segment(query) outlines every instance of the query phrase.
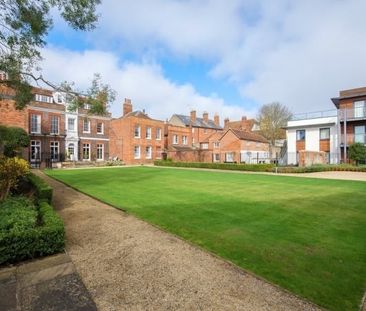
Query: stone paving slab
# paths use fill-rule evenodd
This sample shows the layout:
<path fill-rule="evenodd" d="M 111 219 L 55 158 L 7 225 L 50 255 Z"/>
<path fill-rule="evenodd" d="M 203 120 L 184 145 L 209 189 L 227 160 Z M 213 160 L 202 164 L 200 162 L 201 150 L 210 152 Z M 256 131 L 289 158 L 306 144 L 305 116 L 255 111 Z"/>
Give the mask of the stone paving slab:
<path fill-rule="evenodd" d="M 97 310 L 95 304 L 81 279 L 75 269 L 75 267 L 70 258 L 67 254 L 60 254 L 33 261 L 9 268 L 4 268 L 0 269 L 0 311 L 21 311 L 25 310 L 29 311 L 48 310 L 69 310 L 76 311 Z"/>

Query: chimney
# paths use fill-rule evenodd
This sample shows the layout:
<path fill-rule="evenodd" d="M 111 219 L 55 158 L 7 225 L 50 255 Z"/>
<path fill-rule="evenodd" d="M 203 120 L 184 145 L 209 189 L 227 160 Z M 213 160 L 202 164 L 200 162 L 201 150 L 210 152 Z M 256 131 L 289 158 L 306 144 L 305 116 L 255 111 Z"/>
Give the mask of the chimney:
<path fill-rule="evenodd" d="M 194 110 L 193 109 L 190 113 L 191 121 L 194 122 L 196 121 L 196 111 Z"/>
<path fill-rule="evenodd" d="M 129 113 L 132 112 L 132 106 L 131 99 L 125 98 L 125 100 L 123 104 L 123 116 L 124 116 Z"/>
<path fill-rule="evenodd" d="M 224 123 L 224 127 L 227 128 L 228 128 L 229 122 L 229 118 L 225 118 Z"/>
<path fill-rule="evenodd" d="M 242 121 L 246 121 L 247 119 L 247 117 L 246 116 L 242 116 Z"/>
<path fill-rule="evenodd" d="M 214 116 L 214 123 L 216 126 L 220 126 L 219 117 L 220 116 L 216 113 Z"/>
<path fill-rule="evenodd" d="M 203 114 L 203 119 L 205 123 L 208 123 L 208 114 L 209 113 L 205 112 Z"/>

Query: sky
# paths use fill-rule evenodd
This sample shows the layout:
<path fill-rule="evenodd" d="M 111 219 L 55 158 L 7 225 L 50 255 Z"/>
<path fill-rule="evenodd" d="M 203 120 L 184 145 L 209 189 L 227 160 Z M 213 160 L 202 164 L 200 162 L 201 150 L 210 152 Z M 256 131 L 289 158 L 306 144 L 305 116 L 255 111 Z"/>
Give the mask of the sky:
<path fill-rule="evenodd" d="M 52 82 L 73 81 L 79 90 L 85 91 L 90 85 L 94 73 L 100 73 L 104 82 L 110 85 L 118 94 L 110 109 L 114 117 L 120 117 L 124 98 L 131 98 L 134 109 L 144 109 L 151 117 L 166 120 L 174 113 L 189 115 L 190 110 L 196 110 L 199 116 L 206 110 L 211 117 L 218 112 L 222 120 L 227 117 L 233 120 L 244 116 L 255 117 L 261 105 L 273 102 L 279 102 L 289 107 L 293 113 L 299 113 L 334 109 L 329 98 L 337 96 L 340 90 L 366 86 L 366 24 L 364 20 L 366 0 L 309 0 L 305 1 L 279 0 L 128 0 L 120 1 L 104 0 L 98 8 L 99 20 L 96 29 L 90 32 L 73 31 L 54 11 L 54 26 L 47 36 L 47 44 L 42 51 L 43 76 Z"/>

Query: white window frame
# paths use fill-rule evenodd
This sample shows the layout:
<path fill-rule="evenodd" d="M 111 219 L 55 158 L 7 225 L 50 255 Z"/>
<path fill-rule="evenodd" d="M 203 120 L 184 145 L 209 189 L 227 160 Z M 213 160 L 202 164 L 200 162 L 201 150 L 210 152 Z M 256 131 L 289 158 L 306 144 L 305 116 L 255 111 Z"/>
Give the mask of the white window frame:
<path fill-rule="evenodd" d="M 152 128 L 150 127 L 146 127 L 146 136 L 145 134 L 146 138 L 147 139 L 151 139 Z"/>
<path fill-rule="evenodd" d="M 89 151 L 91 151 L 90 148 L 91 148 L 90 143 L 83 143 L 82 150 L 82 160 L 85 161 L 90 161 L 91 152 Z M 86 158 L 84 157 L 85 153 L 85 150 L 88 150 L 88 158 Z"/>
<path fill-rule="evenodd" d="M 42 133 L 41 132 L 41 115 L 39 114 L 32 114 L 31 117 L 31 133 L 38 134 Z M 37 118 L 35 119 L 36 125 L 36 130 L 32 130 L 34 129 L 33 124 L 34 126 L 33 121 L 35 116 Z"/>
<path fill-rule="evenodd" d="M 58 141 L 51 141 L 50 144 L 50 155 L 51 161 L 56 162 L 60 161 L 59 160 L 60 152 L 60 145 Z M 54 156 L 56 153 L 57 157 L 54 157 Z M 55 152 L 56 151 L 58 152 Z"/>
<path fill-rule="evenodd" d="M 201 145 L 201 149 L 207 150 L 208 148 L 209 150 L 208 146 L 209 148 L 208 143 L 202 143 Z"/>
<path fill-rule="evenodd" d="M 215 142 L 213 143 L 214 147 L 215 148 L 219 148 L 220 147 L 220 143 L 219 142 Z"/>
<path fill-rule="evenodd" d="M 74 161 L 75 159 L 75 144 L 73 143 L 69 143 L 67 147 L 67 158 L 70 160 Z M 72 152 L 69 151 L 72 150 Z"/>
<path fill-rule="evenodd" d="M 234 153 L 232 152 L 227 152 L 229 153 L 225 153 L 225 161 L 229 163 L 233 163 L 234 161 Z"/>
<path fill-rule="evenodd" d="M 70 132 L 75 132 L 76 130 L 76 124 L 75 120 L 76 121 L 75 117 L 68 117 L 67 122 L 67 130 Z M 70 129 L 70 121 L 73 120 L 73 129 Z"/>
<path fill-rule="evenodd" d="M 41 161 L 41 141 L 37 140 L 31 140 L 30 145 L 30 158 L 31 162 L 33 162 L 37 160 Z M 39 150 L 34 153 L 33 152 L 32 148 L 37 148 L 34 150 Z M 39 154 L 39 157 L 34 157 L 34 154 L 36 155 Z"/>
<path fill-rule="evenodd" d="M 330 128 L 320 128 L 319 131 L 319 139 L 322 140 L 329 140 L 330 138 Z M 328 133 L 328 137 L 324 138 L 322 138 L 322 132 L 326 132 Z"/>
<path fill-rule="evenodd" d="M 37 94 L 35 94 L 35 101 L 49 103 L 53 103 L 53 97 L 45 95 Z"/>
<path fill-rule="evenodd" d="M 213 156 L 213 161 L 216 162 L 220 162 L 220 154 L 218 153 L 214 153 Z M 218 155 L 218 159 L 217 157 Z"/>
<path fill-rule="evenodd" d="M 98 161 L 103 161 L 104 159 L 104 144 L 99 143 L 97 144 L 96 159 Z M 101 157 L 99 157 L 99 153 L 101 150 Z"/>
<path fill-rule="evenodd" d="M 156 128 L 156 140 L 161 140 L 161 128 Z"/>
<path fill-rule="evenodd" d="M 141 148 L 138 144 L 137 146 L 134 146 L 134 159 L 140 159 L 141 157 Z"/>
<path fill-rule="evenodd" d="M 59 116 L 53 115 L 51 115 L 50 134 L 54 134 L 58 135 L 59 133 L 59 126 L 60 120 Z M 57 120 L 57 128 L 56 132 L 52 131 L 53 129 L 54 122 L 52 121 Z"/>
<path fill-rule="evenodd" d="M 90 133 L 90 120 L 89 120 L 86 118 L 84 118 L 83 121 L 83 133 Z M 89 129 L 85 130 L 85 127 L 86 121 L 88 125 L 87 128 Z"/>
<path fill-rule="evenodd" d="M 182 143 L 183 145 L 187 145 L 188 143 L 188 137 L 185 135 L 183 135 L 182 138 Z"/>
<path fill-rule="evenodd" d="M 296 141 L 301 141 L 306 140 L 306 130 L 304 129 L 299 129 L 301 130 L 296 130 Z M 304 133 L 304 137 L 303 139 L 299 139 L 298 135 L 299 137 L 299 135 L 297 134 L 303 131 Z"/>
<path fill-rule="evenodd" d="M 134 130 L 134 138 L 141 138 L 141 126 L 137 125 L 135 125 Z"/>
<path fill-rule="evenodd" d="M 179 139 L 178 135 L 174 134 L 173 137 L 173 142 L 171 142 L 175 145 L 179 144 Z"/>
<path fill-rule="evenodd" d="M 148 159 L 152 159 L 152 146 L 146 146 L 145 151 L 145 158 Z"/>
<path fill-rule="evenodd" d="M 102 122 L 97 122 L 96 131 L 97 129 L 97 134 L 102 135 L 104 134 L 104 123 Z M 101 132 L 98 132 L 98 124 L 101 124 Z"/>

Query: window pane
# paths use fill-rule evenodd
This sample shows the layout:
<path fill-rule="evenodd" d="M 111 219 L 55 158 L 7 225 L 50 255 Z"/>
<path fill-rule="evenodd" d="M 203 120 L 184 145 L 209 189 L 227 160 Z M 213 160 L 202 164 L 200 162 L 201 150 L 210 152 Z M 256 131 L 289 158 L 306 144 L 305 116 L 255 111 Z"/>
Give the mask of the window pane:
<path fill-rule="evenodd" d="M 320 139 L 329 139 L 330 137 L 330 129 L 328 128 L 323 128 L 321 129 L 320 130 Z"/>

